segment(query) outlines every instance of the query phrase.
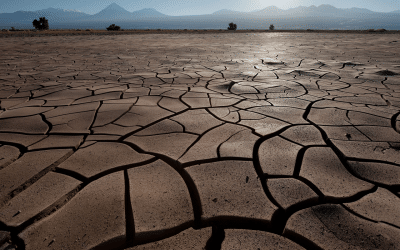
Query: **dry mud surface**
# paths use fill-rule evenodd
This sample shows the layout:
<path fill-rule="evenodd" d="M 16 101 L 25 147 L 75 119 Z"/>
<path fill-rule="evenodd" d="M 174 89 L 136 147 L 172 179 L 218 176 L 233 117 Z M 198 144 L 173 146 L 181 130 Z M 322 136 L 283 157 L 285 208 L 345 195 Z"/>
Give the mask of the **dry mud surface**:
<path fill-rule="evenodd" d="M 158 34 L 138 35 L 1 38 L 0 44 L 0 249 L 166 249 L 400 249 L 400 41 L 399 34 L 370 34 L 227 33 L 221 34 Z"/>

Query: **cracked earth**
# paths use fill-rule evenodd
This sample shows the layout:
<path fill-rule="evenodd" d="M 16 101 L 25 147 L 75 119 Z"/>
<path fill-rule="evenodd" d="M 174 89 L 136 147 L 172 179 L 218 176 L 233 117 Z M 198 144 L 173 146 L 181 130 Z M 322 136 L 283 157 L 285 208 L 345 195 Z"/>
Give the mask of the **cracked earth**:
<path fill-rule="evenodd" d="M 366 34 L 252 33 L 209 34 L 150 34 L 144 35 L 1 38 L 0 45 L 0 249 L 305 249 L 400 249 L 400 62 L 399 35 Z"/>

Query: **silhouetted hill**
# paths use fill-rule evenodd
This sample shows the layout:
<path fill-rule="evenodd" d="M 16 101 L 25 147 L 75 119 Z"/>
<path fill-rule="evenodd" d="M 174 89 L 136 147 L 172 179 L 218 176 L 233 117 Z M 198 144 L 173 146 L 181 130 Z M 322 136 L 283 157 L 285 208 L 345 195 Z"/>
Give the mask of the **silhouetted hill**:
<path fill-rule="evenodd" d="M 283 15 L 285 12 L 286 11 L 278 8 L 279 7 L 274 6 L 270 6 L 268 7 L 256 12 L 252 12 L 251 14 L 261 16 L 276 16 Z"/>
<path fill-rule="evenodd" d="M 152 8 L 146 8 L 141 10 L 132 12 L 133 15 L 135 19 L 142 19 L 157 18 L 168 17 L 168 15 L 163 14 L 159 12 Z"/>
<path fill-rule="evenodd" d="M 131 20 L 143 19 L 164 17 L 168 16 L 159 12 L 154 9 L 148 8 L 132 12 L 130 12 L 126 10 L 117 4 L 113 3 L 98 13 L 95 14 L 84 19 L 84 20 L 89 21 L 113 21 L 126 20 L 124 21 Z"/>
<path fill-rule="evenodd" d="M 362 8 L 358 8 L 344 9 L 336 8 L 333 6 L 324 4 L 326 5 L 315 6 L 313 5 L 308 7 L 304 6 L 300 6 L 295 8 L 291 8 L 287 10 L 283 10 L 278 8 L 274 6 L 271 6 L 253 13 L 259 15 L 280 16 L 284 16 L 288 17 L 292 16 L 315 17 L 313 16 L 322 17 L 334 17 L 339 18 L 343 17 L 358 16 L 368 14 L 373 14 L 377 13 L 367 9 Z"/>
<path fill-rule="evenodd" d="M 11 23 L 24 23 L 28 22 L 32 23 L 33 20 L 44 16 L 50 20 L 57 20 L 57 22 L 67 22 L 73 20 L 78 20 L 86 18 L 91 15 L 81 12 L 72 10 L 66 10 L 51 8 L 46 9 L 35 11 L 19 11 L 12 13 L 4 13 L 0 14 L 0 21 L 2 24 Z"/>

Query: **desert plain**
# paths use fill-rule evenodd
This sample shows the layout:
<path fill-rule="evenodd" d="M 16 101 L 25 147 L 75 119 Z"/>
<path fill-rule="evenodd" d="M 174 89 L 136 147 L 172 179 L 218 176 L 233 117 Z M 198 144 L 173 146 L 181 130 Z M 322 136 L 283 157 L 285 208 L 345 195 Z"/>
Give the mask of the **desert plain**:
<path fill-rule="evenodd" d="M 304 33 L 254 33 L 216 32 L 211 34 L 191 33 L 27 37 L 2 37 L 0 43 L 0 249 L 294 249 L 400 249 L 400 34 Z"/>

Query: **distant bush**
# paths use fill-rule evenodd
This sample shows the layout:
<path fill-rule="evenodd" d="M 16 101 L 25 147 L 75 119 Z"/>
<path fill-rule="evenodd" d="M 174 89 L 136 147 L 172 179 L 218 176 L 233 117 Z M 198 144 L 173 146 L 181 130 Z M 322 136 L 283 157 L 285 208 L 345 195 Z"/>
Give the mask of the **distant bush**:
<path fill-rule="evenodd" d="M 116 26 L 115 24 L 111 24 L 107 29 L 108 31 L 112 30 L 110 31 L 119 31 L 121 29 L 120 26 Z"/>
<path fill-rule="evenodd" d="M 377 29 L 376 32 L 385 32 L 387 30 L 385 29 Z"/>
<path fill-rule="evenodd" d="M 35 19 L 32 23 L 35 28 L 35 29 L 40 30 L 47 30 L 49 29 L 49 25 L 48 20 L 44 17 L 40 17 L 39 20 Z"/>
<path fill-rule="evenodd" d="M 229 27 L 226 29 L 231 30 L 236 30 L 237 29 L 237 25 L 232 22 L 230 24 L 229 22 Z"/>
<path fill-rule="evenodd" d="M 371 32 L 375 32 L 375 30 L 373 29 L 369 29 L 366 31 Z"/>
<path fill-rule="evenodd" d="M 11 31 L 16 31 L 15 27 L 11 27 Z"/>
<path fill-rule="evenodd" d="M 274 30 L 275 28 L 273 24 L 272 23 L 269 27 L 269 30 Z"/>

